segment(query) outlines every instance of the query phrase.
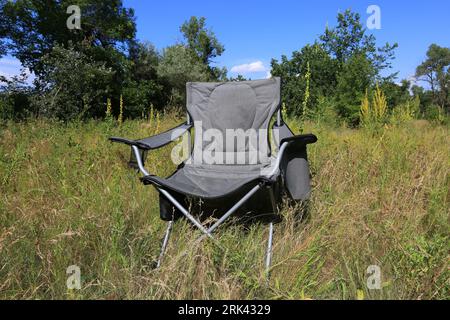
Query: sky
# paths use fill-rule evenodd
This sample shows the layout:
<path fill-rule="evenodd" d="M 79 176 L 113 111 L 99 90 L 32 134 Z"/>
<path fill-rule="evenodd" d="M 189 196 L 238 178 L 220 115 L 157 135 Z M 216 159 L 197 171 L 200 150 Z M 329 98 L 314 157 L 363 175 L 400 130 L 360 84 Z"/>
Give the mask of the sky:
<path fill-rule="evenodd" d="M 204 16 L 208 27 L 212 29 L 225 48 L 223 55 L 215 59 L 215 65 L 228 68 L 230 77 L 240 74 L 253 79 L 265 78 L 270 75 L 270 62 L 272 58 L 279 59 L 284 55 L 290 57 L 292 52 L 301 49 L 304 45 L 314 42 L 323 32 L 326 26 L 333 27 L 336 23 L 336 14 L 349 8 L 359 13 L 364 24 L 372 13 L 366 13 L 369 5 L 376 5 L 380 8 L 381 28 L 368 31 L 376 36 L 378 45 L 395 42 L 399 45 L 393 65 L 393 71 L 399 71 L 398 81 L 411 78 L 414 74 L 416 66 L 425 60 L 427 48 L 433 43 L 450 48 L 450 0 L 430 0 L 426 1 L 412 0 L 334 0 L 271 0 L 246 0 L 172 1 L 124 0 L 124 6 L 134 8 L 137 26 L 137 38 L 142 41 L 150 41 L 160 50 L 183 39 L 179 29 L 180 25 L 192 16 Z M 18 73 L 20 62 L 8 56 L 0 60 L 0 74 L 12 75 Z"/>

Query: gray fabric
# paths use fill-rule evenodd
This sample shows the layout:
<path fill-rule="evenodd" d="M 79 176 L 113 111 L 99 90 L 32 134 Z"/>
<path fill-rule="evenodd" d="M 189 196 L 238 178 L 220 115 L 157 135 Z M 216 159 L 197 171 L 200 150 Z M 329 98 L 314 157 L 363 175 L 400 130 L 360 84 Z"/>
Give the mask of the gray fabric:
<path fill-rule="evenodd" d="M 271 117 L 280 104 L 280 78 L 274 78 L 265 80 L 213 83 L 187 83 L 187 108 L 194 121 L 195 129 L 195 146 L 194 153 L 205 150 L 212 145 L 214 141 L 205 141 L 202 136 L 206 130 L 214 129 L 220 132 L 224 138 L 222 145 L 214 148 L 216 153 L 223 153 L 222 159 L 231 158 L 236 159 L 238 155 L 245 158 L 245 163 L 267 163 L 270 150 L 268 143 L 267 129 Z M 236 144 L 233 137 L 227 138 L 227 129 L 232 130 L 240 129 L 247 133 L 250 128 L 256 132 L 256 137 L 248 137 L 242 145 Z M 257 150 L 256 156 L 248 151 Z"/>
<path fill-rule="evenodd" d="M 142 144 L 148 146 L 149 149 L 156 149 L 168 144 L 184 134 L 193 126 L 189 124 L 181 124 L 181 125 L 162 133 L 153 136 L 148 138 L 142 139 L 136 141 Z"/>
<path fill-rule="evenodd" d="M 311 190 L 309 165 L 307 159 L 306 146 L 302 146 L 301 148 L 296 148 L 288 146 L 283 157 L 281 167 L 287 191 L 293 200 L 306 200 L 309 198 Z"/>
<path fill-rule="evenodd" d="M 147 150 L 156 149 L 166 145 L 175 140 L 182 135 L 188 131 L 193 126 L 190 124 L 182 124 L 165 132 L 143 139 L 138 140 L 134 140 L 117 137 L 110 137 L 109 140 L 113 142 L 123 143 L 132 146 L 136 146 L 142 150 Z"/>
<path fill-rule="evenodd" d="M 280 126 L 277 126 L 275 122 L 272 128 L 272 134 L 275 144 L 276 142 L 277 147 L 280 147 L 280 141 L 286 138 L 293 137 L 294 135 L 293 133 L 288 126 L 284 123 Z"/>
<path fill-rule="evenodd" d="M 311 190 L 309 165 L 307 159 L 306 145 L 301 145 L 291 144 L 286 149 L 280 166 L 285 184 L 286 189 L 291 198 L 295 200 L 305 200 L 309 198 Z M 280 127 L 274 125 L 273 130 L 276 131 L 273 135 L 278 146 L 280 145 L 280 141 L 286 138 L 294 137 L 294 135 L 288 126 L 283 123 Z"/>
<path fill-rule="evenodd" d="M 258 183 L 263 175 L 271 170 L 274 160 L 270 155 L 267 130 L 271 117 L 280 105 L 280 78 L 274 78 L 265 80 L 218 83 L 187 83 L 187 109 L 193 120 L 195 131 L 193 155 L 171 176 L 165 179 L 154 176 L 143 177 L 144 183 L 151 183 L 180 194 L 209 199 L 218 199 L 235 193 L 247 186 Z M 282 163 L 282 169 L 286 186 L 291 196 L 295 199 L 302 199 L 309 195 L 309 169 L 306 160 L 306 149 L 288 148 Z M 213 141 L 204 141 L 203 133 L 210 129 L 214 129 L 222 134 L 225 140 L 223 144 L 214 146 L 214 151 L 224 154 L 223 159 L 231 155 L 234 160 L 239 155 L 245 154 L 245 164 L 208 164 L 196 161 L 195 156 L 198 151 L 202 152 L 210 148 Z M 249 138 L 243 145 L 227 144 L 227 129 L 240 129 L 244 131 L 252 129 L 256 132 L 256 141 Z M 280 133 L 274 136 L 278 144 L 281 139 L 293 136 L 289 128 L 284 125 L 278 128 Z M 249 155 L 254 148 L 260 151 L 255 162 L 254 156 Z"/>
<path fill-rule="evenodd" d="M 197 201 L 195 197 L 190 197 L 170 189 L 170 193 L 181 204 L 186 208 L 189 208 L 189 212 L 201 220 L 212 217 L 219 218 L 224 214 L 256 185 L 251 182 L 227 195 L 216 198 L 202 198 L 202 201 Z M 278 220 L 274 213 L 272 204 L 269 192 L 272 191 L 275 197 L 275 203 L 279 203 L 281 199 L 280 186 L 279 182 L 267 187 L 263 187 L 255 194 L 238 208 L 233 214 L 234 218 L 243 219 L 242 222 L 250 222 L 249 220 L 256 218 L 259 222 L 263 221 L 269 221 L 274 219 Z M 174 207 L 172 203 L 160 193 L 160 216 L 162 220 L 170 221 L 184 216 L 178 209 Z"/>
<path fill-rule="evenodd" d="M 152 176 L 144 178 L 144 182 L 156 184 L 160 186 L 180 193 L 207 199 L 215 199 L 231 194 L 246 185 L 257 182 L 264 173 L 264 170 L 270 170 L 273 160 L 270 156 L 267 131 L 270 119 L 280 104 L 280 78 L 273 78 L 264 80 L 237 82 L 207 83 L 187 83 L 187 108 L 194 124 L 195 131 L 193 156 L 185 162 L 184 166 L 167 179 Z M 202 157 L 196 160 L 196 155 L 209 149 L 215 141 L 208 141 L 203 135 L 209 129 L 213 129 L 221 134 L 224 140 L 218 145 L 214 145 L 214 154 L 221 154 L 223 160 L 228 159 L 237 160 L 238 156 L 244 159 L 243 163 L 205 163 Z M 251 129 L 254 134 L 241 145 L 226 139 L 235 137 L 227 135 L 227 129 L 246 131 Z"/>
<path fill-rule="evenodd" d="M 210 199 L 219 198 L 232 193 L 239 189 L 243 186 L 252 182 L 256 183 L 261 176 L 262 170 L 271 170 L 274 159 L 267 164 L 234 166 L 224 165 L 186 165 L 171 176 L 165 179 L 154 176 L 149 176 L 144 178 L 144 182 L 153 183 L 180 193 L 198 197 Z"/>

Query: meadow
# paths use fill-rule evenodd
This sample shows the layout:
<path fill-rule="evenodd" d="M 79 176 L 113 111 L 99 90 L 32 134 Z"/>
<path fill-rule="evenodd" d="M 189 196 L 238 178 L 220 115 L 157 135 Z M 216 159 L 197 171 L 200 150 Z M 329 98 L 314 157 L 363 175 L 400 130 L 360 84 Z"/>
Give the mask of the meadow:
<path fill-rule="evenodd" d="M 30 120 L 19 123 L 7 122 L 2 125 L 0 138 L 0 299 L 7 299 L 361 299 L 450 299 L 449 241 L 450 187 L 450 127 L 421 120 L 383 126 L 377 130 L 358 129 L 307 122 L 304 131 L 315 133 L 320 141 L 308 148 L 313 188 L 307 216 L 300 219 L 302 208 L 286 202 L 282 210 L 284 220 L 275 226 L 273 261 L 270 282 L 266 285 L 264 271 L 264 255 L 267 238 L 267 225 L 257 224 L 245 230 L 239 223 L 224 226 L 216 233 L 224 249 L 207 240 L 196 246 L 189 243 L 200 234 L 185 221 L 177 222 L 161 269 L 153 270 L 166 224 L 159 219 L 158 196 L 153 187 L 141 185 L 137 173 L 128 168 L 129 149 L 125 146 L 109 143 L 108 136 L 142 138 L 165 130 L 183 121 L 178 115 L 171 113 L 148 119 L 124 121 L 120 126 L 113 121 L 96 121 L 63 123 L 47 120 Z M 169 175 L 175 167 L 170 160 L 170 146 L 150 153 L 146 163 L 150 171 L 159 175 Z M 82 283 L 81 290 L 68 290 L 66 269 L 72 265 L 80 266 Z M 380 266 L 382 287 L 376 291 L 367 287 L 367 268 L 372 265 Z M 299 122 L 291 118 L 290 125 L 299 133 Z"/>

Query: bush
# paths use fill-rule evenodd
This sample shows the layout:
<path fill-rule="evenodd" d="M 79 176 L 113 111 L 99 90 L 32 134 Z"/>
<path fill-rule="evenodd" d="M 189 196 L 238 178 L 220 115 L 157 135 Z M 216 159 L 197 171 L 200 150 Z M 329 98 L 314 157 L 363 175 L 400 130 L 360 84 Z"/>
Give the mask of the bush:
<path fill-rule="evenodd" d="M 40 80 L 42 85 L 37 95 L 35 95 L 32 101 L 33 106 L 38 110 L 40 114 L 50 117 L 55 117 L 62 120 L 81 119 L 104 115 L 106 97 L 110 95 L 111 91 L 111 85 L 114 73 L 111 69 L 106 67 L 104 63 L 94 61 L 82 52 L 76 51 L 72 47 L 66 48 L 56 45 L 51 52 L 42 59 L 47 68 L 45 75 Z"/>
<path fill-rule="evenodd" d="M 339 117 L 335 109 L 335 103 L 334 99 L 328 97 L 320 96 L 317 101 L 317 105 L 316 105 L 315 109 L 311 110 L 309 114 L 310 119 L 318 124 L 325 124 L 331 127 L 337 126 L 339 122 Z"/>
<path fill-rule="evenodd" d="M 371 85 L 371 80 L 373 72 L 373 68 L 369 60 L 362 54 L 360 55 L 356 55 L 350 58 L 344 65 L 338 76 L 337 91 L 337 110 L 340 116 L 349 121 L 350 125 L 357 125 L 360 119 L 360 103 L 364 97 L 364 93 Z"/>
<path fill-rule="evenodd" d="M 392 111 L 390 118 L 390 122 L 393 124 L 398 124 L 410 121 L 417 118 L 420 108 L 420 99 L 417 95 L 415 98 L 411 98 L 407 101 L 395 107 Z"/>
<path fill-rule="evenodd" d="M 383 92 L 377 84 L 371 100 L 369 98 L 368 92 L 366 89 L 366 93 L 362 100 L 360 107 L 360 122 L 362 126 L 369 127 L 378 127 L 386 122 L 387 116 L 387 105 L 386 98 Z"/>
<path fill-rule="evenodd" d="M 425 119 L 441 124 L 448 122 L 448 116 L 446 116 L 445 111 L 443 108 L 435 104 L 431 104 L 425 109 L 424 116 Z"/>
<path fill-rule="evenodd" d="M 19 76 L 15 76 L 9 79 L 0 76 L 0 81 L 3 85 L 0 86 L 0 119 L 7 120 L 22 119 L 27 117 L 31 114 L 29 97 L 31 90 L 26 81 L 28 77 L 23 69 Z"/>
<path fill-rule="evenodd" d="M 172 88 L 170 102 L 171 106 L 184 106 L 186 82 L 195 81 L 209 81 L 211 76 L 206 65 L 197 59 L 193 57 L 192 53 L 189 49 L 182 45 L 175 45 L 165 49 L 162 59 L 158 67 L 158 76 L 166 80 Z"/>

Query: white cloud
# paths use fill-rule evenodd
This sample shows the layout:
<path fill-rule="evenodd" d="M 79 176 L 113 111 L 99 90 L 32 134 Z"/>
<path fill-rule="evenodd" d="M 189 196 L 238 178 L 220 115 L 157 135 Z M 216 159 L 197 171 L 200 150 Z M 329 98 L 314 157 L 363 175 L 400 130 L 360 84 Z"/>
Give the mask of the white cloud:
<path fill-rule="evenodd" d="M 23 68 L 19 60 L 18 60 L 14 58 L 4 57 L 5 58 L 0 58 L 0 75 L 5 77 L 9 79 L 20 74 Z M 25 73 L 28 77 L 27 81 L 30 85 L 34 78 L 34 74 L 33 74 L 28 70 L 30 69 L 25 68 Z"/>
<path fill-rule="evenodd" d="M 15 67 L 17 68 L 21 66 L 21 64 L 19 60 L 14 58 L 1 58 L 0 61 L 0 65 L 3 66 L 11 67 Z"/>
<path fill-rule="evenodd" d="M 1 59 L 0 60 L 0 75 L 2 75 L 8 78 L 20 73 L 21 64 L 19 60 L 11 58 L 3 58 Z"/>
<path fill-rule="evenodd" d="M 247 64 L 243 64 L 234 66 L 231 68 L 231 72 L 235 73 L 244 74 L 256 72 L 262 72 L 267 71 L 267 68 L 264 66 L 263 62 L 258 60 L 259 61 L 252 62 Z"/>

